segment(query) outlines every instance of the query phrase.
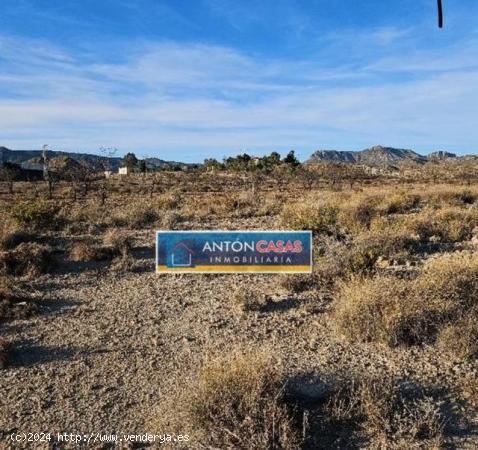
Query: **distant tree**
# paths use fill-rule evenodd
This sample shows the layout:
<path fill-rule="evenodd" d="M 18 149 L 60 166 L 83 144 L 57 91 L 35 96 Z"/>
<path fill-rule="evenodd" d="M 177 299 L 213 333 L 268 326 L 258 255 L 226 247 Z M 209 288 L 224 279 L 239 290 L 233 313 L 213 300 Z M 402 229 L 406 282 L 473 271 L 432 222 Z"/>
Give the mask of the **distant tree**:
<path fill-rule="evenodd" d="M 138 164 L 139 171 L 142 173 L 146 173 L 147 169 L 146 162 L 145 160 L 140 160 Z"/>
<path fill-rule="evenodd" d="M 90 182 L 94 179 L 94 172 L 91 168 L 86 165 L 78 164 L 66 172 L 62 174 L 62 177 L 69 180 L 69 181 L 73 182 L 73 197 L 76 201 L 76 194 L 80 189 L 80 185 L 84 186 L 83 187 L 83 196 L 87 196 Z"/>
<path fill-rule="evenodd" d="M 274 151 L 269 155 L 262 158 L 261 158 L 257 165 L 257 167 L 266 173 L 271 173 L 273 169 L 281 163 L 281 158 L 279 153 Z"/>
<path fill-rule="evenodd" d="M 118 150 L 117 148 L 113 147 L 101 147 L 100 150 L 103 156 L 102 165 L 104 172 L 111 171 L 113 170 L 112 164 L 112 160 L 115 156 Z M 99 187 L 98 195 L 99 194 L 101 205 L 104 206 L 108 195 L 108 191 L 109 183 L 108 179 L 106 175 Z M 84 188 L 85 197 L 88 189 L 88 183 L 85 178 Z"/>
<path fill-rule="evenodd" d="M 280 163 L 280 158 L 281 160 L 280 154 L 277 152 L 274 151 L 269 155 L 268 160 L 272 165 L 276 165 Z"/>
<path fill-rule="evenodd" d="M 138 160 L 135 154 L 130 152 L 126 154 L 123 159 L 123 163 L 128 169 L 132 169 L 138 166 Z"/>
<path fill-rule="evenodd" d="M 6 182 L 8 186 L 9 194 L 13 194 L 14 181 L 16 180 L 21 170 L 19 166 L 15 164 L 8 162 L 4 162 L 2 167 L 0 167 L 0 180 Z"/>
<path fill-rule="evenodd" d="M 299 179 L 302 183 L 305 189 L 310 190 L 318 185 L 321 175 L 319 167 L 317 164 L 311 164 L 307 165 L 303 165 L 295 172 Z"/>
<path fill-rule="evenodd" d="M 224 168 L 224 165 L 220 163 L 220 162 L 213 158 L 209 158 L 211 159 L 205 159 L 203 165 L 203 166 L 206 171 L 209 170 L 214 169 L 218 170 Z"/>
<path fill-rule="evenodd" d="M 226 169 L 230 170 L 239 171 L 243 171 L 247 170 L 252 159 L 250 155 L 249 155 L 245 153 L 244 154 L 236 156 L 237 157 L 229 157 L 225 159 L 224 160 L 224 165 Z"/>
<path fill-rule="evenodd" d="M 291 150 L 283 160 L 284 163 L 289 165 L 293 167 L 296 167 L 300 165 L 300 163 L 296 156 L 295 155 L 295 151 L 293 150 Z"/>
<path fill-rule="evenodd" d="M 285 164 L 281 164 L 274 167 L 274 168 L 270 174 L 277 184 L 278 188 L 281 190 L 287 186 L 291 181 L 291 176 L 295 170 L 292 166 Z"/>

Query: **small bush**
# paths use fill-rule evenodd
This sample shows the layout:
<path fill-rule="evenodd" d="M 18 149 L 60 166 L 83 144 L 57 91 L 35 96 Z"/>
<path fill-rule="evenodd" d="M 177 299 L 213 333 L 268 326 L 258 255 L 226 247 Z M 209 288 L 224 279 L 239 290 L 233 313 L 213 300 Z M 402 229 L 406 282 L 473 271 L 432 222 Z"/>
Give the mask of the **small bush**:
<path fill-rule="evenodd" d="M 367 196 L 365 197 L 360 197 L 354 201 L 353 198 L 341 207 L 340 218 L 340 222 L 345 230 L 354 234 L 369 229 L 373 219 L 379 214 L 379 209 L 378 207 L 382 197 L 376 196 Z"/>
<path fill-rule="evenodd" d="M 245 312 L 255 311 L 259 310 L 264 303 L 264 296 L 262 296 L 256 292 L 242 288 L 240 288 L 232 296 L 234 309 L 239 315 Z"/>
<path fill-rule="evenodd" d="M 458 197 L 462 203 L 469 205 L 473 204 L 476 200 L 477 198 L 476 194 L 472 192 L 469 190 L 464 190 L 458 194 Z"/>
<path fill-rule="evenodd" d="M 19 225 L 24 226 L 31 227 L 38 230 L 52 228 L 58 224 L 57 215 L 59 208 L 45 201 L 25 201 L 14 204 L 10 210 L 10 214 L 12 217 Z"/>
<path fill-rule="evenodd" d="M 412 233 L 418 234 L 422 242 L 427 242 L 432 236 L 439 237 L 441 242 L 459 242 L 471 239 L 473 230 L 478 224 L 478 212 L 473 209 L 469 209 L 465 210 L 457 207 L 448 207 L 437 210 L 426 209 L 422 214 L 408 218 L 403 225 L 408 228 Z"/>
<path fill-rule="evenodd" d="M 162 194 L 159 198 L 159 204 L 162 210 L 163 209 L 170 210 L 175 209 L 179 207 L 181 202 L 181 197 L 179 193 L 173 192 L 172 193 Z"/>
<path fill-rule="evenodd" d="M 467 254 L 455 253 L 457 254 L 447 254 L 432 258 L 427 261 L 420 275 L 412 284 L 412 292 L 416 293 L 418 300 L 425 305 L 427 309 L 435 312 L 438 316 L 439 322 L 446 325 L 450 321 L 454 321 L 463 317 L 478 303 L 478 255 L 473 253 Z"/>
<path fill-rule="evenodd" d="M 434 400 L 417 387 L 388 376 L 372 376 L 368 375 L 342 381 L 329 400 L 326 408 L 330 420 L 338 425 L 342 423 L 355 424 L 369 442 L 370 448 L 398 449 L 411 448 L 434 449 L 442 448 L 443 438 L 444 417 Z"/>
<path fill-rule="evenodd" d="M 222 211 L 226 213 L 235 213 L 235 215 L 250 215 L 251 211 L 251 208 L 256 208 L 258 201 L 256 196 L 249 192 L 235 193 L 230 192 L 225 195 L 221 199 L 218 203 Z"/>
<path fill-rule="evenodd" d="M 183 429 L 186 423 L 190 428 L 192 437 L 206 447 L 234 450 L 268 450 L 272 448 L 280 450 L 300 449 L 300 439 L 291 414 L 285 402 L 284 393 L 284 378 L 280 369 L 265 352 L 247 352 L 233 352 L 226 356 L 209 360 L 202 366 L 196 379 L 191 382 L 187 391 L 174 401 L 174 408 L 168 407 L 160 420 L 161 426 L 174 427 L 174 423 Z"/>
<path fill-rule="evenodd" d="M 339 332 L 351 341 L 373 341 L 386 343 L 390 345 L 423 343 L 435 341 L 438 334 L 448 325 L 459 323 L 471 309 L 478 307 L 478 256 L 472 255 L 446 255 L 428 260 L 418 278 L 408 281 L 389 276 L 377 276 L 370 279 L 356 278 L 341 284 L 333 314 L 333 320 Z M 469 332 L 472 337 L 474 333 L 473 323 L 469 323 Z"/>
<path fill-rule="evenodd" d="M 400 303 L 406 298 L 407 288 L 406 282 L 387 276 L 377 276 L 371 279 L 358 277 L 340 284 L 333 315 L 333 322 L 341 334 L 345 336 L 349 341 L 380 342 L 395 346 L 405 340 L 415 340 L 415 334 L 421 330 L 408 330 L 408 325 Z M 411 332 L 413 336 L 406 336 Z"/>
<path fill-rule="evenodd" d="M 158 219 L 158 213 L 147 204 L 139 204 L 137 205 L 130 205 L 124 206 L 122 211 L 114 215 L 112 221 L 115 226 L 126 226 L 130 228 L 137 229 L 154 224 Z"/>
<path fill-rule="evenodd" d="M 134 258 L 128 253 L 115 257 L 112 261 L 110 267 L 110 271 L 118 273 L 124 273 L 134 271 L 136 268 L 136 264 Z"/>
<path fill-rule="evenodd" d="M 33 235 L 17 225 L 18 226 L 13 225 L 7 226 L 1 229 L 0 234 L 0 250 L 9 250 L 13 249 L 23 242 L 28 242 L 34 240 L 34 235 Z"/>
<path fill-rule="evenodd" d="M 207 363 L 202 369 L 190 411 L 192 422 L 207 432 L 211 444 L 222 448 L 249 449 L 267 449 L 271 448 L 286 449 L 297 448 L 298 439 L 292 425 L 290 416 L 285 406 L 280 403 L 283 396 L 284 382 L 278 370 L 265 354 L 238 354 Z M 232 433 L 223 433 L 228 428 Z"/>
<path fill-rule="evenodd" d="M 418 244 L 417 240 L 406 232 L 391 230 L 365 232 L 357 236 L 353 242 L 348 255 L 348 270 L 353 273 L 360 273 L 372 270 L 379 257 L 391 258 L 396 257 L 403 257 L 415 250 Z"/>
<path fill-rule="evenodd" d="M 125 233 L 120 231 L 121 230 L 113 229 L 105 233 L 103 240 L 104 245 L 108 247 L 113 255 L 121 255 L 123 256 L 129 254 L 133 247 L 133 242 L 132 238 Z"/>
<path fill-rule="evenodd" d="M 38 311 L 38 307 L 36 303 L 31 302 L 29 298 L 22 292 L 20 292 L 14 288 L 12 281 L 8 278 L 4 277 L 0 277 L 0 322 L 8 320 L 24 319 L 34 314 Z"/>
<path fill-rule="evenodd" d="M 294 203 L 286 205 L 283 210 L 281 215 L 282 223 L 289 228 L 300 230 L 311 230 L 318 233 L 333 234 L 337 232 L 337 228 L 339 208 L 331 203 L 306 201 L 299 203 Z"/>
<path fill-rule="evenodd" d="M 438 344 L 441 349 L 451 355 L 464 359 L 473 358 L 478 357 L 478 311 L 475 309 L 468 313 L 468 317 L 459 320 L 455 323 L 448 326 L 441 331 L 438 338 Z"/>
<path fill-rule="evenodd" d="M 6 252 L 0 253 L 0 272 L 5 275 L 21 276 L 26 275 L 33 277 L 46 273 L 53 267 L 53 250 L 50 246 L 36 243 L 21 243 L 16 249 Z"/>
<path fill-rule="evenodd" d="M 70 259 L 75 262 L 80 262 L 101 261 L 107 259 L 111 256 L 111 251 L 107 248 L 95 246 L 94 242 L 78 242 L 73 245 L 70 250 Z"/>
<path fill-rule="evenodd" d="M 384 199 L 382 207 L 385 213 L 388 214 L 407 213 L 412 209 L 417 207 L 420 201 L 420 197 L 417 195 L 404 192 L 398 192 L 389 196 Z"/>

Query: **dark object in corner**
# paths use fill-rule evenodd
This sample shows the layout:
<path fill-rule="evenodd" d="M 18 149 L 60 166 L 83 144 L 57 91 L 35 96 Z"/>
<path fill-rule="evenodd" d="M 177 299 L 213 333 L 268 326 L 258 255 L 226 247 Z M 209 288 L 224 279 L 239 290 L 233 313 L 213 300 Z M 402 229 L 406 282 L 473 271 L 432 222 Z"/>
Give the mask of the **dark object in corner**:
<path fill-rule="evenodd" d="M 443 9 L 442 0 L 437 0 L 438 2 L 438 22 L 439 28 L 443 28 Z"/>

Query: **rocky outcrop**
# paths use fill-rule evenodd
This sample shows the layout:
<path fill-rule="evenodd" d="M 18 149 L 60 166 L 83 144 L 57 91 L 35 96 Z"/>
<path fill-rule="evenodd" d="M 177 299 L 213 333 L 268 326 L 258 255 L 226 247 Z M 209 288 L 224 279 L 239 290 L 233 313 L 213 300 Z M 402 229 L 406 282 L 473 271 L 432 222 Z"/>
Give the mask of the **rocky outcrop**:
<path fill-rule="evenodd" d="M 322 150 L 316 151 L 311 157 L 308 162 L 332 161 L 338 162 L 353 163 L 382 166 L 404 161 L 412 161 L 420 163 L 426 162 L 426 157 L 408 149 L 400 149 L 389 147 L 376 146 L 360 151 L 348 151 Z"/>
<path fill-rule="evenodd" d="M 429 154 L 428 157 L 429 160 L 442 160 L 452 158 L 456 158 L 457 156 L 456 154 L 448 152 L 441 150 L 437 151 L 436 151 Z"/>

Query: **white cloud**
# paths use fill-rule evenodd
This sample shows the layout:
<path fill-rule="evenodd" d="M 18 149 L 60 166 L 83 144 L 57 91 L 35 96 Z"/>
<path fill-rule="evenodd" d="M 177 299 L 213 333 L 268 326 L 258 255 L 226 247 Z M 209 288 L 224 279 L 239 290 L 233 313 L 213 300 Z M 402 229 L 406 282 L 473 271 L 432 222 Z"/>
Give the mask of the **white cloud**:
<path fill-rule="evenodd" d="M 0 145 L 35 148 L 47 142 L 54 148 L 93 150 L 101 145 L 115 145 L 123 151 L 140 148 L 151 154 L 157 150 L 161 156 L 199 160 L 210 152 L 217 156 L 243 148 L 266 150 L 276 147 L 282 149 L 294 147 L 306 153 L 318 147 L 357 147 L 379 143 L 430 150 L 435 146 L 447 146 L 452 150 L 474 151 L 478 136 L 476 127 L 478 83 L 478 70 L 459 59 L 445 68 L 421 71 L 419 79 L 415 75 L 417 56 L 393 55 L 393 64 L 381 58 L 366 62 L 354 69 L 311 61 L 267 60 L 223 47 L 194 44 L 160 43 L 135 44 L 122 54 L 121 62 L 104 63 L 101 55 L 75 56 L 48 43 L 2 38 L 0 42 L 2 53 L 0 84 Z M 384 42 L 398 39 L 397 32 L 391 28 L 376 31 Z M 466 44 L 467 51 L 478 50 L 475 40 Z M 420 60 L 425 61 L 430 52 L 421 51 Z M 201 156 L 195 156 L 194 149 L 202 150 Z M 453 51 L 447 56 L 453 60 Z"/>

